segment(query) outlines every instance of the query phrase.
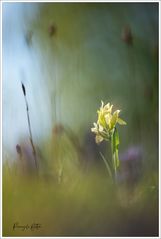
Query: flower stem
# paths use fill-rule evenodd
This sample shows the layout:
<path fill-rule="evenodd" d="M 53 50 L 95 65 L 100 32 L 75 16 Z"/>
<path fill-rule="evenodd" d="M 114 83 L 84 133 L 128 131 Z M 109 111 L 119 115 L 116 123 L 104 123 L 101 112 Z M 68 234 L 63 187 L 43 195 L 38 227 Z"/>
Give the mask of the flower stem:
<path fill-rule="evenodd" d="M 100 152 L 101 158 L 102 158 L 104 162 L 108 172 L 111 178 L 112 178 L 112 173 L 108 162 L 105 158 L 103 154 Z"/>

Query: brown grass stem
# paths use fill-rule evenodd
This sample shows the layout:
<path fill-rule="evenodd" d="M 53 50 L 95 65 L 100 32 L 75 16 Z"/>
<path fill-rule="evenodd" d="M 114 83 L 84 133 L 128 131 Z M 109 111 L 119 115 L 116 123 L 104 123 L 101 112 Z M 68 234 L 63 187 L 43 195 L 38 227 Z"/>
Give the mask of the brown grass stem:
<path fill-rule="evenodd" d="M 33 153 L 35 164 L 36 169 L 38 170 L 37 156 L 36 151 L 33 140 L 31 126 L 30 120 L 29 109 L 28 103 L 26 95 L 26 90 L 24 84 L 21 82 L 23 94 L 24 94 L 25 101 L 26 107 L 27 117 L 29 132 L 30 137 L 30 141 L 33 152 Z"/>

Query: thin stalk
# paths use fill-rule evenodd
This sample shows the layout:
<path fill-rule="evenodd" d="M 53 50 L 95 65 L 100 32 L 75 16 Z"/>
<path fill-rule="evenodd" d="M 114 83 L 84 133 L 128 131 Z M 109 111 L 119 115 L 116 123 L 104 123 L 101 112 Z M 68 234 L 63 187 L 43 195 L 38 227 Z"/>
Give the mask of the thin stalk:
<path fill-rule="evenodd" d="M 111 178 L 112 178 L 112 173 L 109 165 L 103 154 L 100 152 L 100 154 L 104 162 L 108 172 Z"/>
<path fill-rule="evenodd" d="M 25 100 L 26 107 L 27 117 L 29 132 L 30 137 L 30 141 L 33 152 L 33 153 L 35 164 L 36 169 L 38 170 L 37 156 L 36 151 L 33 140 L 31 128 L 30 117 L 29 113 L 29 109 L 27 100 L 26 96 L 26 92 L 24 84 L 21 82 L 22 86 L 22 88 Z"/>

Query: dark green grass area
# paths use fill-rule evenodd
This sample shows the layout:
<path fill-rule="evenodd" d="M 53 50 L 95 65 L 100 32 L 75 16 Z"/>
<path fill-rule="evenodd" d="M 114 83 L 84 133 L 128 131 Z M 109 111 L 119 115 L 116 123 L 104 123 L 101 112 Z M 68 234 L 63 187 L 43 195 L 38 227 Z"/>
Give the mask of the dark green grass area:
<path fill-rule="evenodd" d="M 3 236 L 158 236 L 158 179 L 156 171 L 147 172 L 138 183 L 129 185 L 113 182 L 108 176 L 104 166 L 96 165 L 85 171 L 82 167 L 76 168 L 73 172 L 67 171 L 60 182 L 57 177 L 52 177 L 52 174 L 48 177 L 42 174 L 38 176 L 25 174 L 19 169 L 20 164 L 8 165 L 6 162 L 3 166 Z M 41 228 L 31 230 L 31 228 L 23 229 L 17 227 L 13 229 L 15 223 L 20 226 L 27 226 L 31 227 L 33 223 L 37 223 L 41 224 Z"/>

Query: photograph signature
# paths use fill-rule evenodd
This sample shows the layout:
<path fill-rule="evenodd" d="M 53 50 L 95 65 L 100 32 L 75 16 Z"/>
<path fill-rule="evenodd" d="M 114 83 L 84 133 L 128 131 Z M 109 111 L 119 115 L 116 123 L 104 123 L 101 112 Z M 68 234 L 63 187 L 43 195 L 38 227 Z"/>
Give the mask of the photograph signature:
<path fill-rule="evenodd" d="M 20 224 L 17 222 L 13 224 L 13 230 L 14 230 L 18 229 L 23 231 L 28 230 L 35 231 L 33 230 L 38 230 L 43 227 L 42 226 L 40 223 L 25 224 L 25 225 Z"/>

